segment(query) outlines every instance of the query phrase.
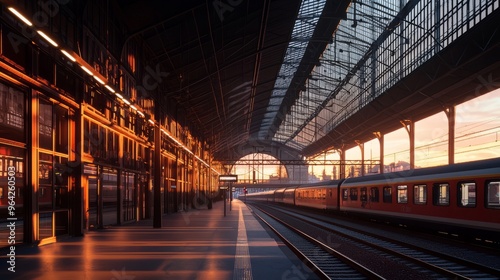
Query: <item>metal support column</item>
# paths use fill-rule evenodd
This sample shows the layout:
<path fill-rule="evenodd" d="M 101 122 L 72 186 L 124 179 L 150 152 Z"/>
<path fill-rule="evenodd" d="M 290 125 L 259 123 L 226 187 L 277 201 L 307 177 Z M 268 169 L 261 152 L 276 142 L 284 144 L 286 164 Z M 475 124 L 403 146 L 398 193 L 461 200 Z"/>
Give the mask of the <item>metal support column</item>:
<path fill-rule="evenodd" d="M 364 143 L 361 142 L 357 140 L 355 140 L 356 143 L 360 149 L 361 153 L 361 174 L 359 175 L 364 176 L 365 174 L 365 166 L 364 149 Z"/>
<path fill-rule="evenodd" d="M 153 228 L 162 228 L 161 193 L 161 140 L 161 133 L 159 124 L 154 125 L 154 152 L 153 175 L 153 221 Z M 160 114 L 156 115 L 156 119 L 159 119 L 159 115 Z M 158 111 L 159 107 L 157 104 L 156 108 L 158 108 L 156 111 Z"/>
<path fill-rule="evenodd" d="M 411 170 L 415 168 L 415 125 L 413 121 L 408 119 L 407 119 L 400 121 L 403 126 L 407 132 L 409 136 L 409 140 L 410 148 L 409 146 L 410 158 L 410 168 Z"/>
<path fill-rule="evenodd" d="M 380 152 L 379 156 L 380 160 L 379 167 L 379 173 L 382 174 L 384 173 L 384 135 L 381 133 L 377 131 L 378 132 L 372 132 L 379 141 Z"/>
<path fill-rule="evenodd" d="M 345 179 L 346 177 L 346 173 L 345 156 L 345 150 L 343 149 L 339 149 L 338 151 L 340 158 L 340 162 L 339 171 L 340 179 Z"/>
<path fill-rule="evenodd" d="M 448 164 L 454 164 L 455 162 L 454 156 L 455 152 L 455 122 L 456 118 L 455 113 L 455 106 L 451 106 L 445 109 L 445 110 L 448 120 Z"/>

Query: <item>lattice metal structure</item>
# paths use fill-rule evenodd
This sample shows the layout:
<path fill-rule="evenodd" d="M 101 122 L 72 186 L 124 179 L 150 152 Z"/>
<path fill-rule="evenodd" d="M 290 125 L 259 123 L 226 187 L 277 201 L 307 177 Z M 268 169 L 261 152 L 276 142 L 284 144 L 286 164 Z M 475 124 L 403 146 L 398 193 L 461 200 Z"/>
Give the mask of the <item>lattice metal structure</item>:
<path fill-rule="evenodd" d="M 347 18 L 342 20 L 331 41 L 316 64 L 297 100 L 290 110 L 273 139 L 297 149 L 302 149 L 329 133 L 350 116 L 368 104 L 424 63 L 432 58 L 479 22 L 498 8 L 499 4 L 496 0 L 480 1 L 436 1 L 432 0 L 414 1 L 353 1 L 347 12 Z"/>

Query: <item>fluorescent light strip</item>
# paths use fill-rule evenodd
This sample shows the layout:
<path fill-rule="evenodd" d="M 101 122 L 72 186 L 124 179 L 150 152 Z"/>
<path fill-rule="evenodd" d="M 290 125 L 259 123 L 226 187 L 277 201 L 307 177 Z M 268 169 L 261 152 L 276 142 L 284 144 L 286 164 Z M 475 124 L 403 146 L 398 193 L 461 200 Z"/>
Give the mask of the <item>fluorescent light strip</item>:
<path fill-rule="evenodd" d="M 115 93 L 115 95 L 121 99 L 125 99 L 124 98 L 120 93 Z"/>
<path fill-rule="evenodd" d="M 137 111 L 137 112 L 140 116 L 144 118 L 145 116 L 141 111 Z"/>
<path fill-rule="evenodd" d="M 85 66 L 81 65 L 80 67 L 88 74 L 92 76 L 93 76 L 93 73 L 87 68 Z"/>
<path fill-rule="evenodd" d="M 124 103 L 128 104 L 126 105 L 131 105 L 130 101 L 128 101 L 128 100 L 124 98 L 125 99 L 122 99 Z"/>
<path fill-rule="evenodd" d="M 196 155 L 185 146 L 172 136 L 169 134 L 163 129 L 160 130 L 165 134 L 173 141 L 189 153 L 191 154 L 202 163 L 212 170 L 214 172 L 217 174 L 221 174 L 218 171 L 211 167 L 211 166 L 198 156 Z"/>
<path fill-rule="evenodd" d="M 65 50 L 61 50 L 62 53 L 71 60 L 71 61 L 76 62 L 76 59 L 70 54 L 66 51 Z"/>
<path fill-rule="evenodd" d="M 131 108 L 136 111 L 137 111 L 137 109 L 134 105 L 130 105 L 130 109 Z"/>
<path fill-rule="evenodd" d="M 33 24 L 26 18 L 20 13 L 15 9 L 11 7 L 9 7 L 8 10 L 9 10 L 20 19 L 29 26 L 33 26 Z"/>
<path fill-rule="evenodd" d="M 155 124 L 153 120 L 152 119 L 148 119 L 148 123 L 149 122 L 154 125 Z"/>
<path fill-rule="evenodd" d="M 47 35 L 43 32 L 39 30 L 36 32 L 40 34 L 38 35 L 40 35 L 47 41 L 55 47 L 58 47 L 58 44 Z"/>
<path fill-rule="evenodd" d="M 104 85 L 106 83 L 100 79 L 100 78 L 95 75 L 93 75 L 94 79 L 100 83 Z"/>
<path fill-rule="evenodd" d="M 115 93 L 115 90 L 108 85 L 105 85 L 105 86 L 110 92 Z"/>

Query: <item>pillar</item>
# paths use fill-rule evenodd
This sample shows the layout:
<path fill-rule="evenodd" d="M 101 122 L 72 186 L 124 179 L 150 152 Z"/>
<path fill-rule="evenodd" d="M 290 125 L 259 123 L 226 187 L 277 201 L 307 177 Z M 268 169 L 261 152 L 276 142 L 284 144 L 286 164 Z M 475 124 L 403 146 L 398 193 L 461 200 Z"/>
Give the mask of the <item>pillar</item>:
<path fill-rule="evenodd" d="M 448 164 L 454 164 L 455 162 L 454 154 L 455 154 L 455 106 L 451 106 L 445 109 L 445 110 L 448 120 Z"/>

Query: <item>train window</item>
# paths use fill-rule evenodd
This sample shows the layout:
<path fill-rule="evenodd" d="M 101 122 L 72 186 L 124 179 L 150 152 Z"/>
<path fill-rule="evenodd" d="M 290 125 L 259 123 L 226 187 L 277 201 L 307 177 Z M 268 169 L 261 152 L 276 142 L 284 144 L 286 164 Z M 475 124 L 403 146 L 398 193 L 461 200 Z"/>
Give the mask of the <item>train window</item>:
<path fill-rule="evenodd" d="M 449 184 L 445 183 L 441 183 L 439 184 L 434 184 L 433 189 L 433 199 L 434 205 L 443 206 L 449 205 Z"/>
<path fill-rule="evenodd" d="M 348 189 L 343 189 L 342 192 L 342 198 L 344 201 L 348 200 Z"/>
<path fill-rule="evenodd" d="M 458 184 L 457 201 L 459 207 L 475 207 L 476 205 L 476 184 L 473 182 L 463 182 Z"/>
<path fill-rule="evenodd" d="M 360 189 L 360 201 L 365 202 L 367 201 L 367 189 L 368 188 L 364 187 Z"/>
<path fill-rule="evenodd" d="M 372 187 L 370 190 L 370 201 L 373 202 L 379 202 L 379 189 L 376 187 Z"/>
<path fill-rule="evenodd" d="M 350 191 L 350 200 L 355 201 L 359 200 L 358 199 L 358 192 L 357 188 L 351 188 Z"/>
<path fill-rule="evenodd" d="M 386 203 L 392 203 L 392 187 L 388 186 L 387 186 L 383 188 L 383 202 Z"/>
<path fill-rule="evenodd" d="M 401 185 L 397 186 L 397 202 L 400 203 L 407 203 L 408 201 L 408 193 L 407 189 L 408 189 L 406 185 Z"/>
<path fill-rule="evenodd" d="M 414 185 L 414 204 L 426 204 L 427 198 L 427 186 L 425 185 Z"/>
<path fill-rule="evenodd" d="M 494 181 L 488 182 L 486 190 L 486 200 L 487 204 L 486 207 L 489 208 L 493 208 L 500 209 L 500 180 L 498 181 Z"/>

